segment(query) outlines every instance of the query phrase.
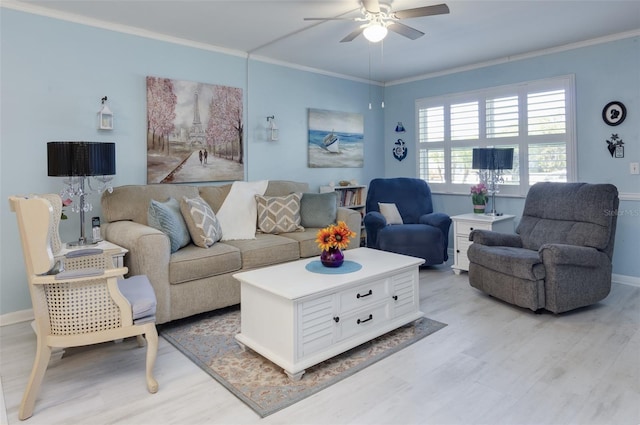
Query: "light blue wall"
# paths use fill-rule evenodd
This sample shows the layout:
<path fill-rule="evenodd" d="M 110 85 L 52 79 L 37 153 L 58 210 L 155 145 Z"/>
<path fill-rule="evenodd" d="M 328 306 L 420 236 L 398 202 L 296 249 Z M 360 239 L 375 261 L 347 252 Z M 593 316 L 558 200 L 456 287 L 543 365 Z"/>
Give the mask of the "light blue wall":
<path fill-rule="evenodd" d="M 146 100 L 145 77 L 149 75 L 239 87 L 245 92 L 246 179 L 291 179 L 309 182 L 313 190 L 330 181 L 355 179 L 364 183 L 377 176 L 416 176 L 414 101 L 419 98 L 571 73 L 576 74 L 579 176 L 582 181 L 615 183 L 621 192 L 639 198 L 640 177 L 628 175 L 628 162 L 640 160 L 640 56 L 639 37 L 385 88 L 385 109 L 368 110 L 370 86 L 362 83 L 289 68 L 236 56 L 187 47 L 70 23 L 2 8 L 0 15 L 0 109 L 0 315 L 31 308 L 14 216 L 5 202 L 9 195 L 60 191 L 61 181 L 46 175 L 46 142 L 53 140 L 116 141 L 117 150 L 117 174 L 114 185 L 146 183 Z M 365 118 L 365 167 L 356 169 L 307 169 L 307 108 L 317 108 L 362 113 Z M 640 278 L 640 264 L 636 259 L 640 237 L 640 206 L 638 201 L 622 201 L 614 262 L 614 274 Z M 629 112 L 626 122 L 616 128 L 604 126 L 599 115 L 604 104 L 613 99 L 624 102 Z M 470 211 L 468 196 L 435 195 L 435 208 L 453 215 Z M 105 94 L 114 113 L 115 130 L 108 132 L 96 130 L 96 113 Z M 396 136 L 393 130 L 398 120 L 403 122 L 407 130 L 402 139 L 409 144 L 409 156 L 400 163 L 390 155 Z M 624 160 L 610 159 L 604 140 L 617 131 L 626 143 Z M 279 142 L 266 142 L 265 131 L 267 115 L 275 115 L 281 133 Z M 62 225 L 62 238 L 69 241 L 78 237 L 78 218 L 73 214 Z M 522 198 L 499 199 L 499 209 L 518 215 L 522 210 Z M 380 87 L 372 86 L 372 105 L 379 105 L 383 94 Z M 100 213 L 97 198 L 94 215 Z"/>
<path fill-rule="evenodd" d="M 385 91 L 386 104 L 385 115 L 385 171 L 387 176 L 417 176 L 415 106 L 416 99 L 562 75 L 575 74 L 576 86 L 578 180 L 591 183 L 602 182 L 615 184 L 622 196 L 614 256 L 614 274 L 640 278 L 640 263 L 638 255 L 640 241 L 640 175 L 630 175 L 629 162 L 640 162 L 640 36 L 625 39 L 458 73 L 390 86 Z M 452 215 L 470 212 L 469 195 L 435 195 L 434 206 Z M 627 109 L 627 119 L 617 127 L 607 126 L 601 118 L 602 107 L 613 99 L 623 102 Z M 407 131 L 402 138 L 409 143 L 410 155 L 400 163 L 392 157 L 391 150 L 397 136 L 394 132 L 397 121 L 402 121 Z M 606 148 L 606 139 L 616 132 L 625 142 L 625 159 L 613 159 Z M 500 211 L 518 216 L 522 214 L 523 198 L 499 198 L 497 204 Z"/>
<path fill-rule="evenodd" d="M 114 185 L 146 184 L 146 94 L 145 77 L 149 75 L 243 88 L 245 97 L 246 178 L 250 180 L 265 179 L 289 179 L 309 182 L 312 190 L 331 181 L 355 179 L 363 183 L 383 173 L 384 159 L 381 151 L 383 122 L 381 110 L 368 111 L 369 85 L 362 83 L 288 68 L 247 59 L 243 57 L 198 49 L 76 24 L 2 8 L 0 15 L 1 126 L 0 131 L 0 315 L 31 308 L 15 219 L 8 207 L 7 199 L 9 195 L 60 191 L 61 179 L 47 177 L 46 142 L 54 140 L 112 141 L 116 143 L 117 169 Z M 318 108 L 361 113 L 365 116 L 365 168 L 315 169 L 307 168 L 307 108 Z M 114 113 L 114 131 L 97 131 L 96 113 L 105 94 Z M 70 241 L 79 237 L 79 222 L 76 214 L 70 214 L 70 219 L 61 223 L 62 240 Z M 280 129 L 280 141 L 267 143 L 264 132 L 267 115 L 275 115 Z M 382 88 L 374 85 L 372 92 L 376 99 L 382 98 Z M 95 210 L 88 216 L 99 215 L 99 200 L 93 196 Z"/>

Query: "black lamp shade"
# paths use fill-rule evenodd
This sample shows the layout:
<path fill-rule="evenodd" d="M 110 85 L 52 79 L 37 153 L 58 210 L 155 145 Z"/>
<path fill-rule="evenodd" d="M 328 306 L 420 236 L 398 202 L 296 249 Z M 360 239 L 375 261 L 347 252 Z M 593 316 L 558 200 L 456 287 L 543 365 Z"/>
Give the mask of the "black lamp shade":
<path fill-rule="evenodd" d="M 48 176 L 83 176 L 116 175 L 115 147 L 115 143 L 89 142 L 56 141 L 47 143 Z"/>
<path fill-rule="evenodd" d="M 514 148 L 473 148 L 472 165 L 472 169 L 497 170 L 513 169 L 513 158 Z"/>

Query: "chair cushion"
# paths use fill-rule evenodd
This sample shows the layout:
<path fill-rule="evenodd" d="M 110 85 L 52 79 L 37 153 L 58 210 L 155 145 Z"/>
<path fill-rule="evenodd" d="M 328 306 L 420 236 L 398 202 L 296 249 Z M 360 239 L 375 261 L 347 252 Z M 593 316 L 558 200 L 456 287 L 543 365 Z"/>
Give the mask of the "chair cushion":
<path fill-rule="evenodd" d="M 522 248 L 503 246 L 489 246 L 476 243 L 472 243 L 467 252 L 468 257 L 471 262 L 501 273 L 505 275 L 512 276 L 531 281 L 536 281 L 544 279 L 546 274 L 544 265 L 537 251 Z"/>
<path fill-rule="evenodd" d="M 275 234 L 288 232 L 301 231 L 305 229 L 300 225 L 301 220 L 300 213 L 300 204 L 301 194 L 297 193 L 293 193 L 285 196 L 267 196 L 255 195 L 257 205 L 258 227 L 261 232 Z"/>
<path fill-rule="evenodd" d="M 308 227 L 317 228 L 323 228 L 335 223 L 337 219 L 338 195 L 335 191 L 324 193 L 303 193 L 300 204 L 301 212 L 301 225 L 306 228 Z"/>
<path fill-rule="evenodd" d="M 137 275 L 124 279 L 118 279 L 118 287 L 120 291 L 127 299 L 131 305 L 134 324 L 155 320 L 155 316 L 157 303 L 155 294 L 152 286 L 146 275 Z"/>
<path fill-rule="evenodd" d="M 166 234 L 169 238 L 171 252 L 174 252 L 191 242 L 191 237 L 188 229 L 180 209 L 180 203 L 174 198 L 170 198 L 163 202 L 157 201 L 152 199 L 149 204 L 147 221 L 150 226 L 159 230 Z"/>

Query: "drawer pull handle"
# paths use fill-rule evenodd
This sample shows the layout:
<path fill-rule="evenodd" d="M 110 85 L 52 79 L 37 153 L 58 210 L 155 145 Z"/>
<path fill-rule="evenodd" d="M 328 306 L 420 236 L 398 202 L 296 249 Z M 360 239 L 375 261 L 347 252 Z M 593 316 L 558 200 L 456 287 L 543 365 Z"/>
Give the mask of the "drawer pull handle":
<path fill-rule="evenodd" d="M 357 299 L 363 298 L 368 296 L 372 295 L 372 290 L 370 289 L 367 294 L 361 295 L 359 292 L 356 296 Z"/>
<path fill-rule="evenodd" d="M 333 317 L 333 319 L 337 324 L 340 320 L 340 318 L 336 316 L 337 317 Z"/>
<path fill-rule="evenodd" d="M 392 296 L 392 297 L 396 302 L 398 300 L 398 296 L 396 295 Z"/>
<path fill-rule="evenodd" d="M 373 318 L 372 314 L 369 314 L 368 318 L 363 320 L 361 319 L 359 319 L 357 320 L 357 324 L 361 324 L 369 321 L 373 319 Z"/>

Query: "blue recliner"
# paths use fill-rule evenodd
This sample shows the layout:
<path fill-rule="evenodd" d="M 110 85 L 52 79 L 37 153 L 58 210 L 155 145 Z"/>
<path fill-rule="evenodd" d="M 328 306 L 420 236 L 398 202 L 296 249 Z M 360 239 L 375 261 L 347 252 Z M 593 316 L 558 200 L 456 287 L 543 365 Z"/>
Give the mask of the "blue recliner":
<path fill-rule="evenodd" d="M 379 178 L 371 181 L 368 189 L 364 222 L 367 238 L 367 247 L 421 258 L 425 260 L 424 266 L 440 264 L 448 260 L 448 235 L 451 223 L 450 217 L 443 213 L 434 213 L 430 188 L 424 180 L 412 178 L 393 178 L 383 179 Z M 395 204 L 404 224 L 388 224 L 379 207 L 379 203 L 390 204 Z"/>

